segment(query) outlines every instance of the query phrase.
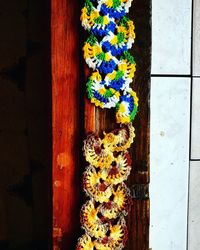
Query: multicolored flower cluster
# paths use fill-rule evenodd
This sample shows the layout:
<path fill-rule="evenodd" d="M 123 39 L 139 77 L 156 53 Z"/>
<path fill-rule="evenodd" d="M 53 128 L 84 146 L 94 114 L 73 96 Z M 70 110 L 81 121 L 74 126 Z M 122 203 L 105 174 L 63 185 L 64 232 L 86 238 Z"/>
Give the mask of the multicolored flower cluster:
<path fill-rule="evenodd" d="M 136 93 L 130 88 L 134 75 L 136 69 L 136 65 L 133 56 L 127 51 L 131 48 L 135 38 L 134 27 L 133 21 L 126 17 L 125 15 L 128 11 L 132 1 L 128 0 L 86 0 L 85 5 L 82 11 L 81 19 L 83 27 L 90 32 L 90 35 L 83 47 L 84 55 L 87 65 L 95 71 L 89 78 L 87 84 L 87 90 L 88 96 L 95 105 L 104 108 L 116 108 L 116 119 L 117 123 L 125 123 L 133 121 L 134 118 L 137 112 L 138 104 L 138 99 Z"/>

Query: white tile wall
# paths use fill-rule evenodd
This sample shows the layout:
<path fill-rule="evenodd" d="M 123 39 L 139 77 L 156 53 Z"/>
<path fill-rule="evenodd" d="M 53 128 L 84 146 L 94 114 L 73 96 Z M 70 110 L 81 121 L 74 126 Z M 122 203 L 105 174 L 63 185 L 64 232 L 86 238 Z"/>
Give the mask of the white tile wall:
<path fill-rule="evenodd" d="M 192 125 L 191 142 L 191 158 L 194 159 L 200 159 L 200 78 L 194 78 L 193 81 L 193 86 L 192 105 Z"/>
<path fill-rule="evenodd" d="M 152 0 L 152 74 L 160 77 L 156 78 L 152 78 L 151 99 L 151 178 L 150 188 L 151 210 L 150 247 L 154 250 L 200 250 L 200 150 L 200 0 L 177 0 L 173 1 L 159 0 Z M 193 87 L 192 96 L 190 96 L 190 86 L 191 81 Z M 193 59 L 191 62 L 191 46 L 193 54 Z M 168 77 L 176 74 L 176 78 Z M 188 77 L 183 79 L 183 75 Z M 191 164 L 189 169 L 189 159 Z"/>
<path fill-rule="evenodd" d="M 200 36 L 200 22 L 199 24 L 200 16 L 200 0 L 194 0 L 194 11 L 193 18 L 194 16 L 193 37 L 193 76 L 195 76 L 193 79 L 192 109 L 192 115 L 191 138 L 191 158 L 192 160 L 196 159 L 198 161 L 191 161 L 190 166 L 189 204 L 188 235 L 188 250 L 200 250 L 200 190 L 199 186 L 200 174 L 200 130 L 200 79 L 200 42 L 199 44 Z"/>
<path fill-rule="evenodd" d="M 152 0 L 152 62 L 152 74 L 181 74 L 185 75 L 190 74 L 191 46 L 191 12 L 192 0 L 175 0 L 171 1 L 161 0 Z"/>
<path fill-rule="evenodd" d="M 200 161 L 196 162 L 191 162 L 190 165 L 190 187 L 189 198 L 190 196 L 189 203 L 189 222 L 188 241 L 188 250 L 199 250 L 200 248 L 200 199 L 199 201 L 200 193 L 199 183 L 200 177 Z"/>
<path fill-rule="evenodd" d="M 193 18 L 194 16 L 193 36 L 193 75 L 196 76 L 200 76 L 200 42 L 200 0 L 194 0 L 194 13 Z"/>
<path fill-rule="evenodd" d="M 189 148 L 190 98 L 190 78 L 166 78 L 158 77 L 152 78 L 151 89 L 151 149 L 150 153 L 151 159 L 151 169 L 150 196 L 151 201 L 150 246 L 153 250 L 186 250 L 187 228 L 187 212 L 188 190 L 188 170 Z"/>

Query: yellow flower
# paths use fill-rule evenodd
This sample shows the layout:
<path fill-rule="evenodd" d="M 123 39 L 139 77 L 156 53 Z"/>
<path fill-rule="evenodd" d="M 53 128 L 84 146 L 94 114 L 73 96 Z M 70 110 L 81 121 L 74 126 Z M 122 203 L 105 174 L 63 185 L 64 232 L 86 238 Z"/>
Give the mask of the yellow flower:
<path fill-rule="evenodd" d="M 86 42 L 84 45 L 83 49 L 84 53 L 84 57 L 85 59 L 90 58 L 93 56 L 93 51 L 92 46 L 88 43 Z"/>
<path fill-rule="evenodd" d="M 81 16 L 80 19 L 82 22 L 83 20 L 88 18 L 87 12 L 87 8 L 85 6 L 82 10 Z"/>
<path fill-rule="evenodd" d="M 94 56 L 96 56 L 102 52 L 102 50 L 100 46 L 98 45 L 94 45 L 93 48 L 93 52 Z"/>
<path fill-rule="evenodd" d="M 117 112 L 124 113 L 126 110 L 126 108 L 122 102 L 119 108 L 119 111 Z"/>
<path fill-rule="evenodd" d="M 124 72 L 124 74 L 127 70 L 127 64 L 125 63 L 123 63 L 118 66 L 119 70 Z"/>
<path fill-rule="evenodd" d="M 93 10 L 90 15 L 91 20 L 97 19 L 99 16 L 99 12 L 95 10 Z"/>
<path fill-rule="evenodd" d="M 103 20 L 103 24 L 106 25 L 109 23 L 109 20 L 107 16 L 104 16 Z"/>
<path fill-rule="evenodd" d="M 113 45 L 117 44 L 118 40 L 116 34 L 110 41 L 111 44 Z"/>
<path fill-rule="evenodd" d="M 120 93 L 119 92 L 115 92 L 115 96 L 118 97 L 120 97 Z"/>
<path fill-rule="evenodd" d="M 108 74 L 107 76 L 109 80 L 114 80 L 116 76 L 116 71 L 112 71 L 114 72 Z"/>
<path fill-rule="evenodd" d="M 119 26 L 117 30 L 118 30 L 118 33 L 126 33 L 126 31 L 127 31 L 125 27 L 121 26 Z"/>
<path fill-rule="evenodd" d="M 109 6 L 109 8 L 113 6 L 113 0 L 107 0 L 105 3 L 108 8 Z"/>
<path fill-rule="evenodd" d="M 129 33 L 129 37 L 134 38 L 135 38 L 135 31 L 134 33 L 135 27 L 133 21 L 129 20 L 127 23 L 129 28 L 128 29 Z"/>
<path fill-rule="evenodd" d="M 111 58 L 109 53 L 105 53 L 105 61 L 110 61 Z"/>
<path fill-rule="evenodd" d="M 106 91 L 104 88 L 102 88 L 97 91 L 102 95 L 104 95 Z"/>
<path fill-rule="evenodd" d="M 137 107 L 138 105 L 139 99 L 136 94 L 137 93 L 133 91 L 132 97 L 133 95 L 134 99 L 134 103 Z"/>
<path fill-rule="evenodd" d="M 116 115 L 116 119 L 117 123 L 129 123 L 130 121 L 130 116 L 123 116 L 123 115 L 120 111 L 119 109 Z"/>
<path fill-rule="evenodd" d="M 100 82 L 102 80 L 101 76 L 99 72 L 94 72 L 91 76 L 92 81 L 93 80 L 96 80 Z"/>
<path fill-rule="evenodd" d="M 136 68 L 135 64 L 131 64 L 130 68 L 130 72 L 128 77 L 131 79 L 134 77 L 134 74 L 136 70 Z"/>
<path fill-rule="evenodd" d="M 91 98 L 91 102 L 95 104 L 95 105 L 100 107 L 103 108 L 104 103 L 102 103 L 98 100 L 94 98 Z"/>

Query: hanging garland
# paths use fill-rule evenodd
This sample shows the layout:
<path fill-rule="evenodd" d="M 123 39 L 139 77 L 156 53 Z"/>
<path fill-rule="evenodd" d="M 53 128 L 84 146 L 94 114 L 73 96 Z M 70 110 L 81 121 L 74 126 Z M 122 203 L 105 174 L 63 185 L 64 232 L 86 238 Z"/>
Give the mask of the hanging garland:
<path fill-rule="evenodd" d="M 131 171 L 132 162 L 128 150 L 133 142 L 135 136 L 134 129 L 131 122 L 133 121 L 137 112 L 138 104 L 138 99 L 136 94 L 130 86 L 132 82 L 136 68 L 136 65 L 133 57 L 128 50 L 132 47 L 135 37 L 133 22 L 125 16 L 128 12 L 131 5 L 132 0 L 86 0 L 82 10 L 81 19 L 83 27 L 89 31 L 90 35 L 83 47 L 84 57 L 88 66 L 94 70 L 87 83 L 87 94 L 92 103 L 101 108 L 115 108 L 116 112 L 116 122 L 121 124 L 120 128 L 108 133 L 104 133 L 103 139 L 95 134 L 89 134 L 84 143 L 84 154 L 86 161 L 90 164 L 86 169 L 83 176 L 83 184 L 84 190 L 89 199 L 84 205 L 81 210 L 81 223 L 85 233 L 78 241 L 76 250 L 120 250 L 124 248 L 128 236 L 125 218 L 131 203 L 131 198 L 130 191 L 125 183 Z"/>

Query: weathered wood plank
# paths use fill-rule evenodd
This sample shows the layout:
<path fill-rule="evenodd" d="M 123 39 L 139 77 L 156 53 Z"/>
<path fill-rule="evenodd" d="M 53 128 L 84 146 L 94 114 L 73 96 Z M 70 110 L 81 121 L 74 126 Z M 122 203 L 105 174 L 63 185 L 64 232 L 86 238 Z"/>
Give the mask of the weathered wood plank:
<path fill-rule="evenodd" d="M 53 193 L 53 227 L 54 249 L 74 249 L 74 244 L 77 237 L 76 233 L 76 229 L 80 227 L 79 222 L 79 194 L 80 190 L 79 159 L 80 152 L 79 147 L 80 136 L 79 131 L 79 74 L 79 27 L 79 6 L 78 1 L 52 0 L 51 33 L 52 31 L 52 79 L 53 117 Z"/>

